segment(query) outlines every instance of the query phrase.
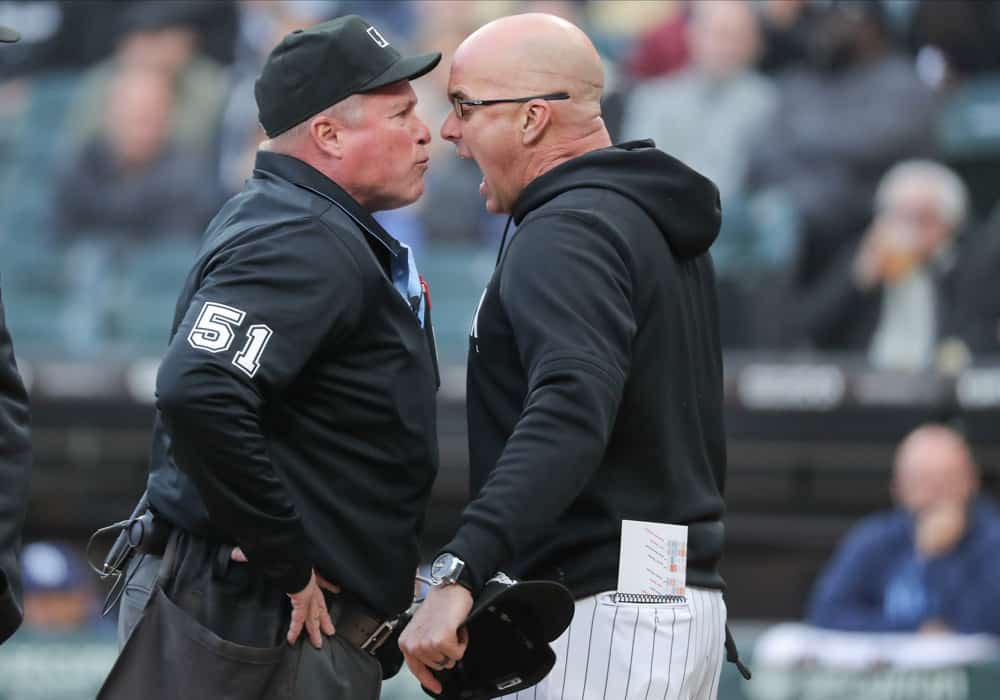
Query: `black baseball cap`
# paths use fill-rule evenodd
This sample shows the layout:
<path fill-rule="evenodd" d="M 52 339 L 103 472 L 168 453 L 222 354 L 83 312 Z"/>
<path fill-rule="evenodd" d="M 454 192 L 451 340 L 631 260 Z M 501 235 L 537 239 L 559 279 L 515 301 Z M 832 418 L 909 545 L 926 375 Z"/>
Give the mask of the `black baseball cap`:
<path fill-rule="evenodd" d="M 5 26 L 0 25 L 0 43 L 14 43 L 20 40 L 21 36 L 20 33 L 13 29 Z"/>
<path fill-rule="evenodd" d="M 465 623 L 469 636 L 469 644 L 463 657 L 453 669 L 433 672 L 441 683 L 443 692 L 436 695 L 424 688 L 426 693 L 441 700 L 483 700 L 516 693 L 540 682 L 553 668 L 556 658 L 550 646 L 569 626 L 575 609 L 572 594 L 562 585 L 553 581 L 534 580 L 518 581 L 498 572 L 485 586 L 477 598 Z"/>
<path fill-rule="evenodd" d="M 259 113 L 259 120 L 268 137 L 273 138 L 330 106 L 352 95 L 371 91 L 399 81 L 416 79 L 433 69 L 442 58 L 439 52 L 404 58 L 372 23 L 357 15 L 347 15 L 304 29 L 296 30 L 285 36 L 271 52 L 255 84 L 255 96 Z"/>

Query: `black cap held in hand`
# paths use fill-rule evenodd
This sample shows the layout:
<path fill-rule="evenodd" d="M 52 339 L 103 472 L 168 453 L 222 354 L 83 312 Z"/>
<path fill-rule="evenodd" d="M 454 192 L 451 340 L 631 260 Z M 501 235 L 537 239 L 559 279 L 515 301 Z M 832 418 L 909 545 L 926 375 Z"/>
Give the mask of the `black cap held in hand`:
<path fill-rule="evenodd" d="M 352 95 L 371 91 L 396 82 L 418 78 L 433 69 L 442 58 L 439 52 L 404 58 L 371 23 L 357 15 L 349 15 L 325 22 L 304 30 L 296 30 L 285 36 L 270 54 L 255 84 L 255 96 L 259 112 L 259 120 L 269 138 L 273 138 L 330 106 Z"/>
<path fill-rule="evenodd" d="M 15 29 L 0 25 L 0 43 L 14 43 L 20 40 L 21 36 Z"/>
<path fill-rule="evenodd" d="M 441 700 L 484 700 L 513 694 L 539 683 L 553 668 L 557 658 L 550 646 L 570 625 L 575 609 L 572 594 L 562 585 L 553 581 L 518 581 L 498 572 L 485 586 L 477 598 L 465 623 L 469 641 L 464 657 L 453 669 L 432 672 L 442 685 L 442 693 L 435 695 L 425 688 L 425 693 Z"/>

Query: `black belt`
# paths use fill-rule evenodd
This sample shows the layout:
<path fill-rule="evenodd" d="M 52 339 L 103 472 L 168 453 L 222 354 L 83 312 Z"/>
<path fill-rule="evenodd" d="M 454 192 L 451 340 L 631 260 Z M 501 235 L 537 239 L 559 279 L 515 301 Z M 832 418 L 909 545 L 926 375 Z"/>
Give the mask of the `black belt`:
<path fill-rule="evenodd" d="M 390 636 L 396 625 L 396 619 L 385 620 L 372 614 L 365 605 L 345 594 L 332 596 L 332 602 L 330 606 L 331 618 L 336 629 L 335 634 L 369 654 L 374 655 Z"/>

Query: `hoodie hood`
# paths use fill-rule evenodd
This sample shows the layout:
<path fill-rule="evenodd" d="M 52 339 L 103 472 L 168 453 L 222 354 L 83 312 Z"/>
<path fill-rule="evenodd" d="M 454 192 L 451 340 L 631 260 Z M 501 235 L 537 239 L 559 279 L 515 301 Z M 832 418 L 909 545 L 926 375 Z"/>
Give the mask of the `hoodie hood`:
<path fill-rule="evenodd" d="M 655 222 L 675 255 L 682 258 L 696 257 L 708 251 L 718 234 L 721 220 L 721 210 L 718 190 L 712 182 L 678 160 L 655 148 L 653 140 L 629 142 L 590 152 L 565 162 L 533 180 L 523 191 L 513 207 L 512 217 L 517 225 L 531 212 L 562 193 L 579 188 L 597 188 L 615 191 L 637 203 Z"/>

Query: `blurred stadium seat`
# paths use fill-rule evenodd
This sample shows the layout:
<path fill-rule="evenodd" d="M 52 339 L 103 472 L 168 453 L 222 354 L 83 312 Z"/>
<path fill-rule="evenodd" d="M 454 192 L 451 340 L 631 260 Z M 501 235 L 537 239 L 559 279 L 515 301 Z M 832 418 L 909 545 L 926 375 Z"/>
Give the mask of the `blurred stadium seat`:
<path fill-rule="evenodd" d="M 468 345 L 468 336 L 473 316 L 493 269 L 496 253 L 476 246 L 436 244 L 427 247 L 419 262 L 419 269 L 429 285 L 432 308 L 432 314 L 440 364 L 464 363 Z"/>
<path fill-rule="evenodd" d="M 981 218 L 985 218 L 1000 199 L 1000 98 L 1000 75 L 993 74 L 972 79 L 957 87 L 943 109 L 939 124 L 939 143 L 944 160 L 964 179 L 970 191 L 974 211 Z"/>
<path fill-rule="evenodd" d="M 127 269 L 123 271 L 126 276 L 126 287 L 133 293 L 129 303 L 124 306 L 121 321 L 122 338 L 136 353 L 159 355 L 166 346 L 178 296 L 197 254 L 197 241 L 186 235 L 175 239 L 154 242 L 137 250 L 130 256 Z"/>

